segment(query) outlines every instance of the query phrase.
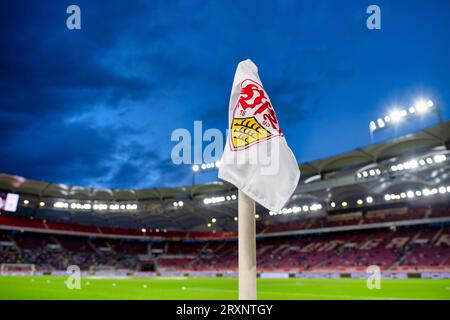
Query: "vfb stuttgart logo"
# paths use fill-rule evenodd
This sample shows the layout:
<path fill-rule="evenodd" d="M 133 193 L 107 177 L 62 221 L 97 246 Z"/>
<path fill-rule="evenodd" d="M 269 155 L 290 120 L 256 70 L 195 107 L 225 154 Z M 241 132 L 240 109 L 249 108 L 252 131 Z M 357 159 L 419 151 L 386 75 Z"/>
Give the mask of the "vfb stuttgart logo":
<path fill-rule="evenodd" d="M 261 142 L 266 141 L 275 137 L 283 135 L 280 129 L 275 112 L 269 99 L 262 85 L 251 79 L 247 79 L 241 82 L 241 87 L 239 99 L 233 113 L 233 120 L 231 124 L 231 150 L 236 151 L 246 149 Z"/>

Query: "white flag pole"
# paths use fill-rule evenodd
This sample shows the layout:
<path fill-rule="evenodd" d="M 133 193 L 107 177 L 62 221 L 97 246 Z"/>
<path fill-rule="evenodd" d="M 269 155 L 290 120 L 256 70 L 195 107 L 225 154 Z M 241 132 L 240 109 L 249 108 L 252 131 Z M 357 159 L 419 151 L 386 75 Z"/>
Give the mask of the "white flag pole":
<path fill-rule="evenodd" d="M 255 211 L 255 201 L 239 190 L 238 197 L 238 245 L 239 267 L 239 300 L 257 300 L 257 289 L 256 280 L 257 276 L 256 271 L 256 234 Z"/>

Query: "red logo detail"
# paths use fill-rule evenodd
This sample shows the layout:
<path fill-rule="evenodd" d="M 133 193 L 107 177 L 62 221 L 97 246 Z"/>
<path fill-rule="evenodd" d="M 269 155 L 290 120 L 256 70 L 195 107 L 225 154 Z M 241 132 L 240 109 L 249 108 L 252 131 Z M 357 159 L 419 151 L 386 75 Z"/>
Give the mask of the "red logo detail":
<path fill-rule="evenodd" d="M 231 151 L 238 151 L 246 149 L 261 142 L 267 141 L 276 137 L 284 137 L 280 127 L 273 107 L 262 85 L 251 79 L 245 79 L 240 84 L 240 95 L 233 112 L 233 120 L 231 125 L 230 144 Z M 259 133 L 256 134 L 247 128 L 244 126 L 250 126 Z M 246 141 L 242 144 L 232 139 L 238 139 Z M 249 122 L 240 122 L 244 119 L 249 119 Z M 250 137 L 245 136 L 249 133 Z M 257 124 L 254 124 L 255 120 Z"/>
<path fill-rule="evenodd" d="M 282 133 L 278 123 L 276 115 L 274 110 L 262 86 L 251 80 L 244 80 L 241 84 L 242 88 L 240 94 L 239 103 L 242 107 L 245 113 L 247 109 L 251 109 L 254 116 L 261 114 L 263 119 L 263 124 L 267 127 L 269 126 L 275 130 L 280 134 Z"/>

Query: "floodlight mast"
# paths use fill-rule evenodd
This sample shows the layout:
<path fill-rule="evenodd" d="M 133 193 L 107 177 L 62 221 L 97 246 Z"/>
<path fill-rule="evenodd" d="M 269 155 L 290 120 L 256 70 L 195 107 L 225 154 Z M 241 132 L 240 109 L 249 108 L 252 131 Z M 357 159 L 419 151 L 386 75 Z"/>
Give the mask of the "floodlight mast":
<path fill-rule="evenodd" d="M 406 109 L 402 108 L 394 108 L 390 113 L 383 117 L 377 119 L 370 122 L 369 127 L 370 134 L 372 135 L 382 130 L 389 128 L 398 124 L 404 121 L 411 121 L 431 112 L 436 113 L 438 119 L 438 123 L 443 123 L 442 112 L 440 106 L 435 104 L 432 100 L 427 100 L 421 99 L 416 101 L 414 105 Z"/>

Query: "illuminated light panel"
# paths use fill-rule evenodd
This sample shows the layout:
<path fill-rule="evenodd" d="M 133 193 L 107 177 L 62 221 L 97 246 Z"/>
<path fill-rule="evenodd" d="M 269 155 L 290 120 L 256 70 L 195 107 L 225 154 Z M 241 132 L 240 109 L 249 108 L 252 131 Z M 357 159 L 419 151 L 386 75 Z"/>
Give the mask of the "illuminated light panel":
<path fill-rule="evenodd" d="M 206 205 L 221 203 L 227 201 L 232 201 L 237 200 L 237 196 L 234 194 L 231 195 L 221 196 L 206 198 L 203 199 L 203 203 Z"/>
<path fill-rule="evenodd" d="M 413 105 L 406 109 L 398 108 L 391 111 L 387 116 L 381 117 L 374 121 L 370 121 L 369 126 L 370 131 L 374 132 L 387 126 L 391 124 L 396 124 L 400 122 L 409 118 L 417 117 L 417 115 L 425 114 L 434 108 L 435 104 L 432 100 L 418 99 Z"/>
<path fill-rule="evenodd" d="M 429 156 L 421 159 L 412 159 L 408 161 L 391 165 L 390 167 L 390 171 L 393 172 L 405 170 L 412 170 L 428 165 L 439 164 L 444 162 L 447 160 L 447 156 L 444 154 L 437 154 L 433 156 Z"/>

